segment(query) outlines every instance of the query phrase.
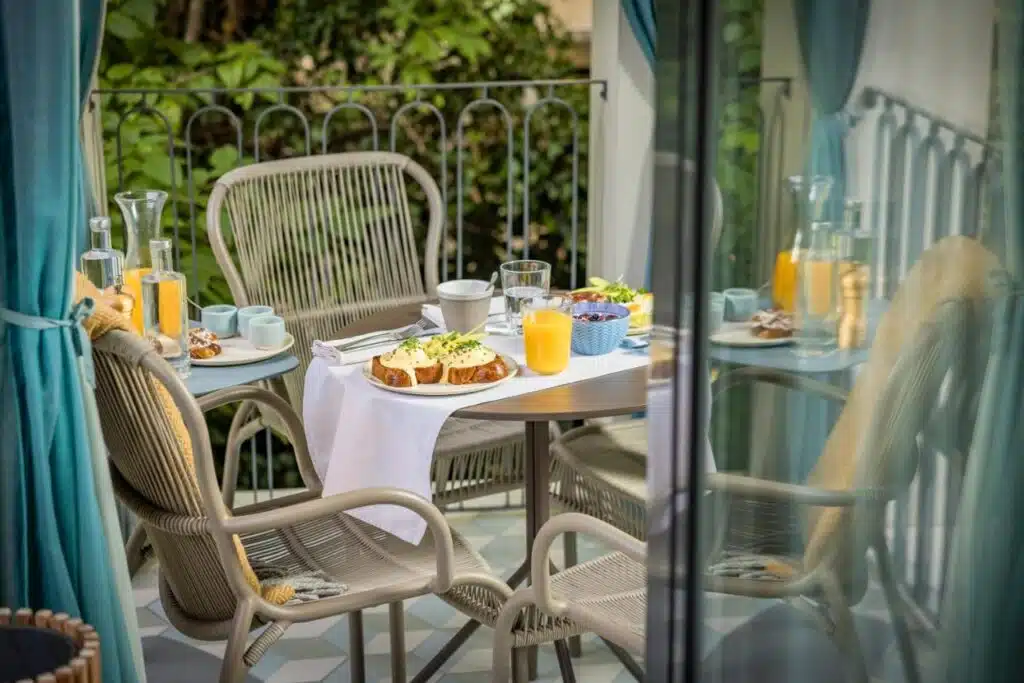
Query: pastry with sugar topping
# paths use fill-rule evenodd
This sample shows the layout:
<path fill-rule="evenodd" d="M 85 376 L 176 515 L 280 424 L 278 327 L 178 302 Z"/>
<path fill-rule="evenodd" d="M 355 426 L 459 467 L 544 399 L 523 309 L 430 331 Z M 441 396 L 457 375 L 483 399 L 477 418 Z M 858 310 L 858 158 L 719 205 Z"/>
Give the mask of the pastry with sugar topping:
<path fill-rule="evenodd" d="M 792 315 L 780 310 L 767 310 L 756 313 L 751 319 L 751 332 L 754 336 L 764 339 L 776 339 L 792 337 L 794 332 L 794 323 Z"/>

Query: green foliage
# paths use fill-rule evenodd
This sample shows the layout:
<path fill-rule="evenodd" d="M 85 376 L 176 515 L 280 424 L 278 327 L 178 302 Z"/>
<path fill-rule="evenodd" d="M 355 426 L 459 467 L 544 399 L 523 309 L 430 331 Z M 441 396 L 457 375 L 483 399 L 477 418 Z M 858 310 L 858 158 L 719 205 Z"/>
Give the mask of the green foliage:
<path fill-rule="evenodd" d="M 325 148 L 332 152 L 372 148 L 371 122 L 349 108 L 332 114 L 326 132 L 321 127 L 332 107 L 351 101 L 369 108 L 379 125 L 380 148 L 386 149 L 395 112 L 415 96 L 402 90 L 347 92 L 340 87 L 556 79 L 582 76 L 569 58 L 570 40 L 550 19 L 546 5 L 535 0 L 285 0 L 270 3 L 206 0 L 199 24 L 189 17 L 184 0 L 109 0 L 99 87 L 123 92 L 100 96 L 109 195 L 120 189 L 160 188 L 171 194 L 164 216 L 165 234 L 177 235 L 181 269 L 203 305 L 232 299 L 211 251 L 205 228 L 207 199 L 217 178 L 241 163 L 307 154 Z M 524 181 L 523 126 L 526 106 L 549 92 L 492 87 L 485 94 L 509 110 L 514 138 L 512 201 L 507 205 L 509 161 L 505 125 L 494 107 L 481 107 L 463 116 L 464 244 L 466 272 L 489 275 L 506 256 L 505 233 L 509 219 L 517 236 L 522 234 Z M 537 109 L 530 126 L 530 254 L 556 263 L 556 279 L 566 285 L 572 200 L 572 120 L 566 108 L 554 104 Z M 415 106 L 396 122 L 396 149 L 415 158 L 441 181 L 444 151 L 449 210 L 448 253 L 455 254 L 456 127 L 465 106 L 485 93 L 478 89 L 426 91 L 422 101 L 439 109 L 446 123 L 444 150 L 440 125 L 430 111 Z M 588 86 L 558 88 L 552 94 L 566 101 L 579 115 L 578 216 L 582 250 L 586 213 Z M 226 413 L 209 419 L 215 447 L 223 444 L 228 425 Z M 276 103 L 295 107 L 309 118 L 310 139 L 295 114 L 279 110 L 257 119 Z M 287 463 L 274 480 L 280 486 L 293 470 Z M 281 95 L 274 89 L 284 86 L 314 88 Z M 115 235 L 121 235 L 119 213 L 112 207 Z M 413 211 L 425 210 L 414 195 Z M 160 92 L 124 94 L 139 88 Z"/>

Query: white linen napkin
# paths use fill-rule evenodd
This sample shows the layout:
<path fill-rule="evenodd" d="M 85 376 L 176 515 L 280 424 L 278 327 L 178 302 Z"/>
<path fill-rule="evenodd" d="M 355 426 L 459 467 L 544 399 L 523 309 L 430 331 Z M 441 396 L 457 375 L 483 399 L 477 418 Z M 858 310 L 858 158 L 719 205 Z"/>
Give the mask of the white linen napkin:
<path fill-rule="evenodd" d="M 494 332 L 505 329 L 504 319 L 505 305 L 503 296 L 498 296 L 491 299 L 488 315 L 488 320 L 485 330 L 489 332 Z M 424 304 L 421 309 L 422 316 L 438 326 L 443 330 L 445 330 L 443 317 L 440 306 L 436 304 Z"/>
<path fill-rule="evenodd" d="M 388 348 L 387 344 L 374 345 L 365 348 L 342 352 L 328 342 L 315 340 L 312 345 L 312 353 L 314 357 L 323 359 L 333 365 L 349 365 L 365 363 Z"/>

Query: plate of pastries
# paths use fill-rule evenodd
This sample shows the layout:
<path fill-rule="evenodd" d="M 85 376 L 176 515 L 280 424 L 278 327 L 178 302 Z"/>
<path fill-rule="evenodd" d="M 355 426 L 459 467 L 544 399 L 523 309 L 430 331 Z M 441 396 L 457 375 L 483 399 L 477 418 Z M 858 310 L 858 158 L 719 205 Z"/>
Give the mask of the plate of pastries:
<path fill-rule="evenodd" d="M 766 347 L 787 345 L 793 342 L 795 328 L 793 314 L 777 309 L 761 310 L 754 314 L 748 322 L 725 322 L 710 338 L 711 342 L 722 346 L 743 347 Z"/>
<path fill-rule="evenodd" d="M 232 366 L 259 362 L 274 357 L 292 347 L 295 339 L 290 333 L 286 333 L 284 343 L 278 348 L 257 348 L 246 339 L 238 336 L 220 338 L 215 333 L 202 327 L 193 327 L 188 332 L 189 352 L 192 366 Z"/>
<path fill-rule="evenodd" d="M 492 349 L 481 342 L 482 335 L 451 332 L 425 339 L 415 338 L 404 340 L 393 349 L 372 358 L 364 367 L 364 375 L 369 382 L 380 388 L 401 393 L 429 396 L 448 396 L 475 392 L 494 387 L 517 376 L 519 369 L 515 360 Z"/>

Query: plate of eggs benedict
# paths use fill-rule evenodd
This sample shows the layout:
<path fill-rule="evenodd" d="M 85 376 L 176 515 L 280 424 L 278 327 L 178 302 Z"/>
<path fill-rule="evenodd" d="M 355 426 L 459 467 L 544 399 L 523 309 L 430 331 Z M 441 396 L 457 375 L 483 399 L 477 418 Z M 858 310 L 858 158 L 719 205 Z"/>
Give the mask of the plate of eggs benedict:
<path fill-rule="evenodd" d="M 427 339 L 411 338 L 400 343 L 395 349 L 372 358 L 364 367 L 364 374 L 368 381 L 383 389 L 409 394 L 443 396 L 471 393 L 489 388 L 518 375 L 518 365 L 514 359 L 498 353 L 480 342 L 483 335 L 461 334 L 452 332 Z"/>

